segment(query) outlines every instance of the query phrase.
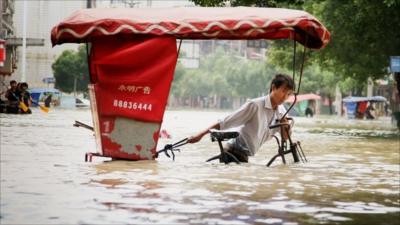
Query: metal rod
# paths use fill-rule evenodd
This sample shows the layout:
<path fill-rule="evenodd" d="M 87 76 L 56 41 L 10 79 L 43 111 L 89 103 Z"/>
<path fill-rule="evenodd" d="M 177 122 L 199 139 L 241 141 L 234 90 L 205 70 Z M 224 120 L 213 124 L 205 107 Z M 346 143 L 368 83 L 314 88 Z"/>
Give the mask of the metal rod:
<path fill-rule="evenodd" d="M 299 141 L 297 143 L 301 152 L 303 155 L 306 162 L 308 162 L 308 161 L 303 150 Z"/>
<path fill-rule="evenodd" d="M 94 131 L 94 128 L 91 126 L 86 124 L 79 121 L 75 121 L 75 125 L 74 123 L 73 126 L 78 127 L 82 127 L 88 129 L 92 131 Z"/>
<path fill-rule="evenodd" d="M 300 70 L 299 83 L 298 82 L 297 94 L 299 94 L 300 88 L 303 72 L 304 65 L 306 57 L 306 52 L 307 48 L 306 47 L 308 40 L 308 35 L 306 35 L 305 39 L 305 43 L 303 51 L 302 62 Z"/>
<path fill-rule="evenodd" d="M 297 100 L 297 95 L 295 92 L 294 97 L 294 101 L 290 106 L 289 108 L 282 117 L 282 118 L 286 118 L 285 117 L 294 106 L 296 104 Z"/>
<path fill-rule="evenodd" d="M 295 79 L 296 63 L 296 51 L 297 53 L 296 46 L 296 39 L 295 41 L 296 36 L 296 32 L 294 32 L 293 45 L 293 61 L 292 59 L 293 65 L 293 74 L 292 76 L 294 82 Z"/>
<path fill-rule="evenodd" d="M 22 45 L 22 66 L 21 82 L 26 82 L 26 46 L 27 28 L 27 7 L 28 1 L 23 1 L 23 27 L 22 32 L 23 30 Z M 2 1 L 1 4 L 3 3 Z M 2 24 L 1 25 L 2 27 Z"/>
<path fill-rule="evenodd" d="M 94 82 L 91 75 L 91 66 L 90 62 L 89 43 L 86 43 L 86 48 L 87 62 L 89 77 L 90 83 L 92 83 L 93 85 Z"/>
<path fill-rule="evenodd" d="M 188 138 L 184 138 L 186 139 L 181 139 L 183 140 L 179 141 L 174 144 L 172 145 L 174 146 L 178 146 L 176 145 L 182 146 L 178 144 L 180 144 L 184 142 L 186 143 L 182 144 L 183 145 L 187 143 Z"/>
<path fill-rule="evenodd" d="M 304 64 L 306 57 L 306 47 L 308 40 L 308 35 L 306 35 L 306 36 L 303 53 L 302 60 L 301 68 L 300 69 L 299 82 L 297 88 L 297 92 L 295 89 L 294 98 L 295 98 L 293 103 L 291 104 L 289 108 L 286 112 L 282 117 L 283 118 L 284 118 L 297 102 L 297 95 L 299 94 L 300 90 L 301 83 L 303 72 Z M 293 64 L 293 81 L 295 81 L 295 72 L 296 50 L 296 46 L 295 37 L 294 40 L 294 45 Z"/>
<path fill-rule="evenodd" d="M 178 50 L 177 54 L 178 52 L 178 59 L 179 57 L 180 50 L 181 48 L 182 40 L 181 38 L 179 43 Z"/>
<path fill-rule="evenodd" d="M 278 145 L 278 148 L 280 148 L 280 145 L 278 137 L 274 135 L 273 137 L 274 137 Z"/>

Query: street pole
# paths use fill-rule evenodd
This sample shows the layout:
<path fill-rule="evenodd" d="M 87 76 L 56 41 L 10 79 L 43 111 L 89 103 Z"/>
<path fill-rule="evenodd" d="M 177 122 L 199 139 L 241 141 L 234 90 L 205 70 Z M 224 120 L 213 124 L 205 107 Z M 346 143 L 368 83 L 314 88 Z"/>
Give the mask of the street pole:
<path fill-rule="evenodd" d="M 373 95 L 373 88 L 374 84 L 372 78 L 370 77 L 368 77 L 367 82 L 367 97 L 372 97 Z"/>
<path fill-rule="evenodd" d="M 86 8 L 96 8 L 96 0 L 86 0 Z M 112 2 L 111 3 L 112 5 Z"/>
<path fill-rule="evenodd" d="M 28 4 L 27 0 L 23 1 L 23 30 L 22 47 L 22 69 L 21 82 L 26 82 L 26 36 L 27 30 L 26 32 L 27 8 L 27 4 Z"/>
<path fill-rule="evenodd" d="M 337 84 L 336 83 L 335 94 L 335 106 L 337 114 L 338 117 L 342 116 L 342 96 L 339 85 Z"/>
<path fill-rule="evenodd" d="M 0 39 L 1 39 L 5 38 L 3 36 L 3 21 L 2 23 L 3 19 L 3 2 L 1 2 L 0 5 Z"/>
<path fill-rule="evenodd" d="M 76 95 L 77 84 L 77 77 L 74 76 L 74 86 L 73 87 L 74 97 L 76 100 L 77 94 Z"/>
<path fill-rule="evenodd" d="M 394 100 L 394 105 L 392 102 L 392 111 L 393 115 L 397 122 L 397 126 L 400 131 L 400 104 L 398 104 L 400 99 L 400 72 L 393 72 L 393 76 L 396 83 L 396 90 L 394 91 L 395 93 L 397 89 L 397 96 L 395 96 L 393 100 Z"/>
<path fill-rule="evenodd" d="M 86 8 L 92 8 L 92 4 L 91 0 L 88 0 L 86 1 L 87 5 L 86 3 Z"/>

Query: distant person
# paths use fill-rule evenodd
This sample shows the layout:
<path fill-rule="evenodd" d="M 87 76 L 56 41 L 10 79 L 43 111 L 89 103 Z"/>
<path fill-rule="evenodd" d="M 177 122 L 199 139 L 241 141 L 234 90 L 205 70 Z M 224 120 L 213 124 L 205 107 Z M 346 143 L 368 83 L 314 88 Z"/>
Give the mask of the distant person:
<path fill-rule="evenodd" d="M 305 111 L 306 118 L 307 117 L 313 117 L 313 113 L 314 114 L 311 108 L 309 107 L 307 107 Z"/>
<path fill-rule="evenodd" d="M 24 103 L 27 108 L 28 109 L 25 109 L 21 107 L 21 113 L 29 114 L 32 113 L 29 107 L 30 107 L 32 103 L 32 99 L 30 94 L 27 90 L 28 88 L 28 84 L 25 82 L 24 82 L 20 84 L 20 93 L 19 100 L 23 103 Z"/>
<path fill-rule="evenodd" d="M 366 109 L 365 113 L 366 117 L 366 119 L 376 119 L 375 110 L 374 106 L 373 108 L 373 103 L 370 103 Z"/>
<path fill-rule="evenodd" d="M 19 91 L 17 87 L 18 85 L 16 81 L 15 80 L 11 80 L 10 83 L 10 87 L 7 91 L 5 95 L 8 101 L 6 108 L 7 113 L 18 114 L 19 112 Z"/>
<path fill-rule="evenodd" d="M 387 100 L 384 104 L 384 106 L 385 116 L 389 116 L 389 103 Z"/>
<path fill-rule="evenodd" d="M 200 132 L 194 136 L 189 137 L 188 143 L 195 143 L 201 140 L 203 136 L 209 133 L 211 129 L 224 130 L 232 128 L 239 128 L 239 135 L 236 139 L 231 139 L 223 149 L 234 156 L 241 162 L 248 162 L 248 157 L 253 155 L 257 152 L 261 145 L 272 138 L 275 133 L 280 131 L 280 129 L 270 129 L 269 126 L 279 121 L 282 123 L 288 123 L 286 118 L 281 117 L 287 112 L 282 104 L 293 93 L 294 87 L 294 81 L 289 75 L 277 74 L 271 82 L 270 93 L 269 95 L 250 100 L 236 111 L 229 115 L 219 122 Z M 284 139 L 288 139 L 288 130 L 285 130 L 282 136 Z M 236 161 L 231 157 L 225 163 Z"/>
<path fill-rule="evenodd" d="M 0 113 L 5 113 L 6 111 L 6 103 L 3 99 L 3 93 L 5 97 L 5 95 L 6 91 L 1 91 L 0 94 Z M 4 84 L 3 81 L 2 83 Z"/>
<path fill-rule="evenodd" d="M 5 113 L 6 111 L 6 102 L 4 101 L 0 98 L 0 113 Z"/>
<path fill-rule="evenodd" d="M 0 113 L 5 113 L 6 111 L 6 102 L 4 101 L 0 98 Z"/>
<path fill-rule="evenodd" d="M 44 101 L 45 107 L 48 107 L 49 109 L 52 99 L 52 94 L 49 94 Z"/>
<path fill-rule="evenodd" d="M 366 114 L 366 110 L 368 106 L 368 102 L 366 101 L 361 101 L 363 102 L 358 102 L 357 105 L 356 118 L 361 119 L 363 119 Z"/>

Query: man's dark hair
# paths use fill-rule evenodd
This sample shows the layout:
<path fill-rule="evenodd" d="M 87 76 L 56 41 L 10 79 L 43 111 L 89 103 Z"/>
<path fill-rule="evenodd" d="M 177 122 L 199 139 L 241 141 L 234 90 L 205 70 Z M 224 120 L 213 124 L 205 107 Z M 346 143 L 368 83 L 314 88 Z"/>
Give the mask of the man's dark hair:
<path fill-rule="evenodd" d="M 287 88 L 294 91 L 295 89 L 295 85 L 293 80 L 292 77 L 289 76 L 284 74 L 278 74 L 277 73 L 271 82 L 270 90 L 270 94 L 272 91 L 272 87 L 279 88 L 283 85 Z"/>
<path fill-rule="evenodd" d="M 10 83 L 11 86 L 14 82 L 15 84 L 18 83 L 14 80 L 11 80 Z"/>
<path fill-rule="evenodd" d="M 22 85 L 19 87 L 24 88 L 24 87 L 28 88 L 28 83 L 24 82 L 20 84 Z"/>

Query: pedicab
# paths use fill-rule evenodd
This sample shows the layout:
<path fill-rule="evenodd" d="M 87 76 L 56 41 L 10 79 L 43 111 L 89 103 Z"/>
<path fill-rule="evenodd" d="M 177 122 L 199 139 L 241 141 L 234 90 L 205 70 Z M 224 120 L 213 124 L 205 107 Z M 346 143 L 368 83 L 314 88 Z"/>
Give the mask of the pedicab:
<path fill-rule="evenodd" d="M 388 101 L 385 97 L 381 96 L 361 97 L 363 96 L 349 96 L 344 98 L 343 98 L 342 102 L 346 108 L 346 113 L 348 118 L 351 119 L 363 119 L 369 104 L 376 103 L 384 103 Z"/>
<path fill-rule="evenodd" d="M 51 32 L 52 46 L 67 43 L 86 43 L 90 77 L 89 93 L 94 127 L 87 126 L 94 130 L 96 140 L 97 152 L 86 154 L 86 161 L 91 161 L 93 156 L 102 156 L 116 159 L 139 160 L 154 160 L 162 151 L 168 156 L 175 157 L 174 150 L 185 144 L 187 139 L 166 146 L 160 150 L 156 150 L 160 129 L 173 76 L 179 53 L 182 40 L 189 39 L 223 39 L 227 40 L 278 39 L 293 39 L 293 78 L 295 78 L 295 71 L 297 42 L 304 46 L 301 67 L 297 77 L 298 81 L 295 99 L 291 107 L 296 103 L 296 96 L 299 92 L 306 49 L 321 49 L 330 41 L 330 33 L 315 17 L 304 11 L 274 8 L 233 7 L 227 8 L 191 7 L 189 8 L 175 8 L 83 9 L 76 12 L 54 27 Z M 289 139 L 289 146 L 282 140 L 277 139 L 279 147 L 278 153 L 268 164 L 280 155 L 285 163 L 284 154 L 293 153 L 294 161 L 299 162 L 296 143 Z M 211 133 L 211 137 L 220 144 L 220 155 L 212 158 L 226 158 L 220 142 L 238 135 L 233 133 L 217 131 Z M 272 128 L 287 129 L 287 125 L 276 123 Z M 76 126 L 84 125 L 76 122 Z"/>

